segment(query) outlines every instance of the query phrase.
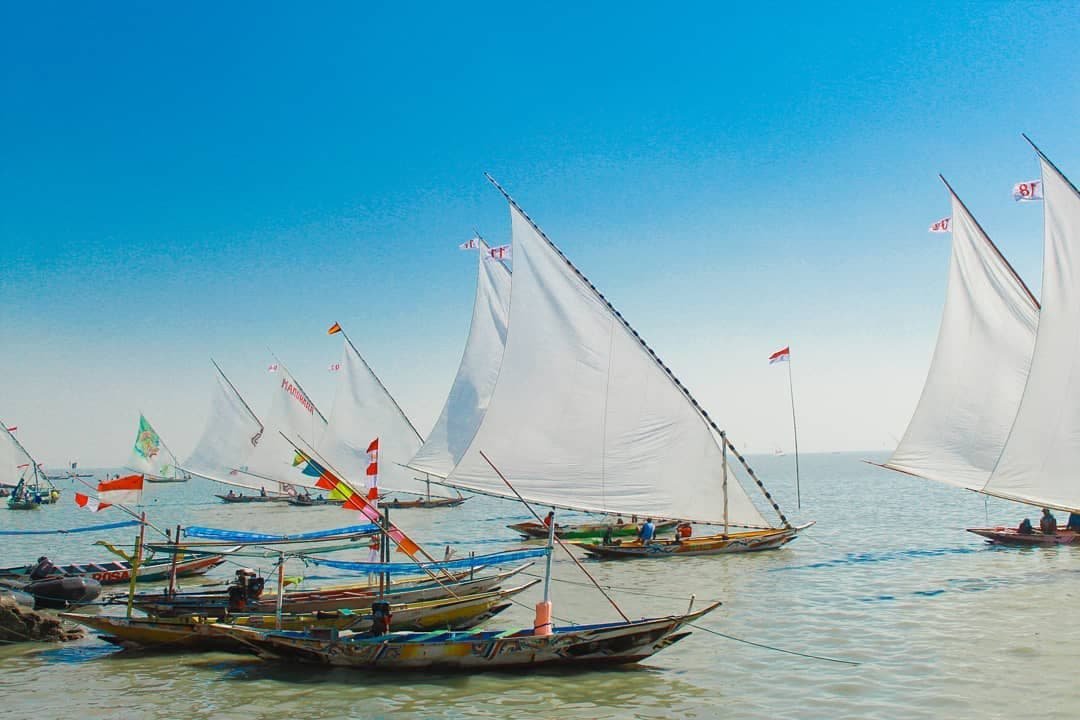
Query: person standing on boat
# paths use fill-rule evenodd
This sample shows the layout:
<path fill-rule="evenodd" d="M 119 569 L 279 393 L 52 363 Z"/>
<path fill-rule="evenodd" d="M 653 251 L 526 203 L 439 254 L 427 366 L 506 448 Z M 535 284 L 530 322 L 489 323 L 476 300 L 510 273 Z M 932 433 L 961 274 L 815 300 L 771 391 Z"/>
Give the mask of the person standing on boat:
<path fill-rule="evenodd" d="M 652 542 L 655 535 L 655 526 L 651 517 L 646 519 L 646 521 L 641 527 L 638 534 L 638 538 L 644 546 Z"/>
<path fill-rule="evenodd" d="M 554 520 L 555 514 L 552 509 L 543 520 L 545 527 L 551 527 Z"/>
<path fill-rule="evenodd" d="M 1040 530 L 1045 535 L 1052 535 L 1057 533 L 1057 523 L 1056 519 L 1051 512 L 1049 508 L 1043 508 L 1042 512 L 1043 514 L 1040 520 Z"/>

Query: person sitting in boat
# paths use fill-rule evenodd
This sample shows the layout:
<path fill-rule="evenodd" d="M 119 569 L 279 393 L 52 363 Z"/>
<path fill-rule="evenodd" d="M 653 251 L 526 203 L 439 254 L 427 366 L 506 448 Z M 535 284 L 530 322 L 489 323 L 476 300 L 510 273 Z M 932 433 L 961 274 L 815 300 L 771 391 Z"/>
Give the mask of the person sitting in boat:
<path fill-rule="evenodd" d="M 41 556 L 35 565 L 31 570 L 29 575 L 30 579 L 35 580 L 46 578 L 55 575 L 62 574 L 60 570 L 45 556 Z"/>
<path fill-rule="evenodd" d="M 1080 533 L 1080 513 L 1075 512 L 1071 512 L 1065 529 Z"/>
<path fill-rule="evenodd" d="M 1024 535 L 1031 535 L 1034 531 L 1030 519 L 1026 518 L 1021 521 L 1021 522 L 1017 528 L 1017 533 Z"/>
<path fill-rule="evenodd" d="M 620 516 L 617 516 L 616 522 L 617 523 L 615 524 L 620 526 L 624 524 L 624 520 L 623 519 L 620 514 Z"/>
<path fill-rule="evenodd" d="M 676 541 L 679 542 L 688 539 L 692 536 L 692 525 L 688 522 L 683 522 L 678 525 L 676 529 Z"/>
<path fill-rule="evenodd" d="M 1040 520 L 1040 531 L 1045 535 L 1052 535 L 1057 533 L 1057 521 L 1051 512 L 1049 508 L 1043 508 L 1042 512 L 1042 516 Z"/>
<path fill-rule="evenodd" d="M 655 534 L 655 526 L 651 517 L 646 519 L 646 521 L 641 527 L 638 533 L 638 538 L 643 545 L 648 545 L 653 541 Z"/>
<path fill-rule="evenodd" d="M 262 497 L 266 497 L 267 495 L 265 488 L 266 487 L 261 487 L 260 490 L 260 496 Z"/>
<path fill-rule="evenodd" d="M 613 545 L 613 527 L 609 525 L 605 529 L 602 537 L 601 544 L 606 546 L 607 545 Z"/>
<path fill-rule="evenodd" d="M 554 520 L 555 514 L 552 509 L 543 520 L 543 524 L 547 527 L 551 527 Z"/>
<path fill-rule="evenodd" d="M 227 497 L 231 498 L 235 498 L 236 496 L 235 492 L 231 489 L 227 492 Z"/>

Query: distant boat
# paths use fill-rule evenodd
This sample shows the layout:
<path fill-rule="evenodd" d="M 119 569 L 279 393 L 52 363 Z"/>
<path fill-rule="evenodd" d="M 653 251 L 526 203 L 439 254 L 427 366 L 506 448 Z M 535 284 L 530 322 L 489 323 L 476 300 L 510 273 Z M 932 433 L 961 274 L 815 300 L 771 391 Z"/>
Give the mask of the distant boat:
<path fill-rule="evenodd" d="M 1080 484 L 1075 475 L 1080 462 L 1080 389 L 1072 382 L 1079 359 L 1073 350 L 1080 321 L 1080 289 L 1074 279 L 1080 276 L 1080 195 L 1074 185 L 1035 147 L 1041 165 L 1044 195 L 1045 235 L 1042 307 L 949 186 L 953 208 L 952 255 L 948 292 L 934 357 L 920 402 L 902 441 L 883 467 L 1033 506 L 1073 512 L 1080 511 Z M 1023 545 L 1072 544 L 1080 537 L 1069 529 L 1048 534 L 1000 527 L 968 529 L 992 541 Z"/>
<path fill-rule="evenodd" d="M 33 510 L 43 505 L 56 503 L 61 493 L 46 476 L 41 467 L 27 451 L 5 424 L 0 422 L 4 430 L 3 438 L 0 442 L 0 484 L 13 487 L 7 502 L 7 507 L 12 510 Z"/>

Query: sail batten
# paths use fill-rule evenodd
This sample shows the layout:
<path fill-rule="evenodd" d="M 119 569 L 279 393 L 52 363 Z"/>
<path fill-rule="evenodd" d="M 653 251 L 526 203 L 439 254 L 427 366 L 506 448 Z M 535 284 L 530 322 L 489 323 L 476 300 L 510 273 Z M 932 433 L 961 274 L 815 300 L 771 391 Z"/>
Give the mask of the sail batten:
<path fill-rule="evenodd" d="M 947 484 L 978 490 L 984 486 L 1000 457 L 1018 409 L 1028 377 L 1039 319 L 1039 303 L 943 177 L 951 196 L 953 222 L 950 265 L 945 301 L 937 343 L 923 392 L 903 438 L 885 466 L 892 469 Z"/>
<path fill-rule="evenodd" d="M 439 478 L 445 478 L 465 453 L 484 416 L 499 373 L 506 338 L 511 279 L 511 272 L 501 261 L 490 257 L 487 244 L 479 239 L 477 285 L 470 329 L 457 374 L 440 415 L 424 443 L 407 465 L 415 470 Z"/>
<path fill-rule="evenodd" d="M 526 500 L 591 512 L 663 517 L 722 525 L 724 500 L 720 446 L 713 434 L 715 423 L 627 321 L 500 188 L 510 204 L 514 263 L 505 352 L 488 410 L 468 450 L 444 482 L 461 489 L 507 497 L 504 486 L 479 453 L 487 454 Z M 760 527 L 770 526 L 738 482 L 731 482 L 728 494 L 729 525 Z"/>

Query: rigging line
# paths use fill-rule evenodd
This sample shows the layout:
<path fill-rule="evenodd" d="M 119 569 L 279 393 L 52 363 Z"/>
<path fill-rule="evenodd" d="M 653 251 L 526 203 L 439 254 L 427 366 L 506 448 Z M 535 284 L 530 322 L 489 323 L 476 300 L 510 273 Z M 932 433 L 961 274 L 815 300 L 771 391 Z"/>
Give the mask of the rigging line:
<path fill-rule="evenodd" d="M 550 247 L 613 314 L 627 331 L 631 333 L 635 339 L 689 402 L 706 424 L 716 432 L 721 434 L 728 446 L 741 462 L 780 518 L 786 528 L 792 527 L 777 503 L 743 457 L 736 449 L 707 411 L 696 399 L 689 390 L 615 307 L 548 237 L 531 218 L 490 174 L 485 173 L 486 178 L 504 197 L 509 203 L 529 224 Z"/>
<path fill-rule="evenodd" d="M 805 658 L 825 661 L 829 662 L 854 666 L 860 666 L 860 662 L 800 652 L 777 647 L 755 642 L 716 631 L 712 629 L 691 623 L 687 623 L 688 627 L 703 631 L 720 637 L 756 647 Z"/>

